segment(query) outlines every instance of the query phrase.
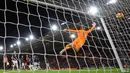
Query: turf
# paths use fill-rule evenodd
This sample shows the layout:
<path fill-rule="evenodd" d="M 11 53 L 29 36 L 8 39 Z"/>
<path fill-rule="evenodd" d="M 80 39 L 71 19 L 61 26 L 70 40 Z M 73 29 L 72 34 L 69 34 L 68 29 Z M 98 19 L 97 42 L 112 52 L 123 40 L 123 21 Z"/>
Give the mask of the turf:
<path fill-rule="evenodd" d="M 116 68 L 111 68 L 113 69 L 97 69 L 83 70 L 58 70 L 60 71 L 56 70 L 48 70 L 50 71 L 42 70 L 34 71 L 26 70 L 16 71 L 18 70 L 13 71 L 11 70 L 7 70 L 3 71 L 5 70 L 0 70 L 0 73 L 121 73 L 121 71 L 120 70 Z M 127 72 L 124 73 L 130 73 L 130 70 L 129 68 L 129 72 L 128 70 L 126 70 Z"/>

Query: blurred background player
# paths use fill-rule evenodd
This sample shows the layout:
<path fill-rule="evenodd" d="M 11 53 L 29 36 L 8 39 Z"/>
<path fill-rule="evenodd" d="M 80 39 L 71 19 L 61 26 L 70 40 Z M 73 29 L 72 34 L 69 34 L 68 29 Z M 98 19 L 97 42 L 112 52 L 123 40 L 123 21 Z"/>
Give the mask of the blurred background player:
<path fill-rule="evenodd" d="M 8 58 L 6 54 L 3 58 L 3 67 L 5 67 L 5 69 L 8 69 L 9 65 Z"/>
<path fill-rule="evenodd" d="M 15 66 L 16 67 L 18 71 L 18 63 L 16 55 L 13 56 L 13 54 L 11 58 L 12 60 L 12 66 L 14 71 Z"/>
<path fill-rule="evenodd" d="M 79 50 L 84 44 L 88 35 L 88 34 L 92 32 L 96 25 L 96 23 L 93 23 L 91 28 L 90 29 L 86 31 L 87 30 L 83 29 L 83 25 L 82 24 L 80 30 L 64 29 L 64 31 L 65 31 L 77 33 L 78 37 L 71 43 L 67 45 L 66 46 L 63 50 L 60 51 L 60 55 L 62 55 L 64 51 L 65 51 L 72 48 L 77 52 L 79 51 Z M 82 28 L 82 29 L 81 30 L 81 28 Z"/>
<path fill-rule="evenodd" d="M 33 55 L 31 59 L 31 62 L 33 70 L 38 70 L 38 60 L 37 56 Z"/>
<path fill-rule="evenodd" d="M 22 65 L 21 69 L 25 69 L 25 61 L 23 56 L 21 56 L 21 67 Z"/>
<path fill-rule="evenodd" d="M 29 57 L 30 56 L 26 55 L 26 62 L 28 66 L 29 64 Z"/>
<path fill-rule="evenodd" d="M 41 70 L 40 61 L 38 63 L 38 70 Z"/>
<path fill-rule="evenodd" d="M 34 56 L 34 65 L 33 63 L 34 67 L 38 70 L 41 69 L 40 66 L 40 62 L 38 56 Z"/>
<path fill-rule="evenodd" d="M 34 67 L 33 66 L 34 61 L 33 56 L 29 56 L 29 69 L 32 70 L 33 70 Z"/>
<path fill-rule="evenodd" d="M 33 59 L 33 64 L 36 69 L 38 64 L 36 56 L 34 54 Z"/>
<path fill-rule="evenodd" d="M 38 65 L 37 64 L 38 70 L 41 70 L 40 61 L 39 57 L 37 55 L 36 57 L 37 61 Z"/>
<path fill-rule="evenodd" d="M 48 62 L 46 64 L 46 69 L 47 71 L 50 70 L 50 66 Z"/>

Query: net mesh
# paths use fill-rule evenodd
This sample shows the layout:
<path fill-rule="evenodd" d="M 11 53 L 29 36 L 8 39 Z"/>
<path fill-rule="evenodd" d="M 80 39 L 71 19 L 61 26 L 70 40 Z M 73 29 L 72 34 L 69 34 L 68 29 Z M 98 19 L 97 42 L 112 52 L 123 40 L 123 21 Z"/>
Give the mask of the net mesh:
<path fill-rule="evenodd" d="M 42 73 L 46 72 L 50 73 L 54 72 L 59 73 L 65 72 L 68 73 L 85 73 L 83 72 L 92 73 L 121 73 L 120 66 L 122 65 L 126 72 L 130 71 L 130 42 L 129 43 L 130 37 L 130 31 L 129 27 L 130 27 L 129 23 L 130 19 L 129 14 L 129 6 L 130 0 L 117 0 L 117 4 L 112 4 L 110 0 L 2 0 L 0 3 L 0 30 L 0 54 L 1 58 L 0 65 L 0 72 L 5 72 L 9 73 L 13 72 L 24 73 L 29 72 L 33 73 L 37 72 L 38 73 Z M 72 47 L 61 54 L 59 53 L 67 46 L 65 45 L 74 46 L 71 44 L 78 36 L 76 32 L 81 29 L 88 30 L 92 27 L 93 22 L 97 23 L 94 30 L 90 33 L 88 35 L 83 46 L 79 50 L 78 52 Z M 90 14 L 94 12 L 88 12 L 91 6 L 98 7 L 98 12 L 95 16 Z M 110 35 L 110 37 L 107 35 L 103 25 L 102 26 L 101 17 L 103 18 L 106 26 Z M 109 37 L 111 39 L 120 59 L 116 57 L 111 44 Z M 121 18 L 116 18 L 116 14 L 120 12 L 125 16 Z M 71 29 L 75 30 L 75 32 L 64 31 Z M 121 63 L 119 66 L 119 59 Z M 79 42 L 83 39 L 80 39 Z"/>

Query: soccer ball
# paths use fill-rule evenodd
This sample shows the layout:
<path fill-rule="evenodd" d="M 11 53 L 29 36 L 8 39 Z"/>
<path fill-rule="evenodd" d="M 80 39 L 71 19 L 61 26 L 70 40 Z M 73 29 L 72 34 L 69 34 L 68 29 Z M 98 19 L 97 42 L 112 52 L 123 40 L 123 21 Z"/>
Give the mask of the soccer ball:
<path fill-rule="evenodd" d="M 124 14 L 122 12 L 118 12 L 116 15 L 116 18 L 124 18 Z"/>

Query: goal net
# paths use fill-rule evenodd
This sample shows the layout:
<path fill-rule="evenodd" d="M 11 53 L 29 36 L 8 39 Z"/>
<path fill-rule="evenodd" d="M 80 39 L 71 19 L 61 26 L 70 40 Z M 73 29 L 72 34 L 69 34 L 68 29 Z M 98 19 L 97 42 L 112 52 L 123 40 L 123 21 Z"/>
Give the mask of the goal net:
<path fill-rule="evenodd" d="M 129 6 L 130 0 L 2 0 L 0 3 L 0 61 L 0 73 L 39 73 L 97 73 L 119 73 L 124 72 L 129 73 L 130 71 L 130 22 Z"/>

